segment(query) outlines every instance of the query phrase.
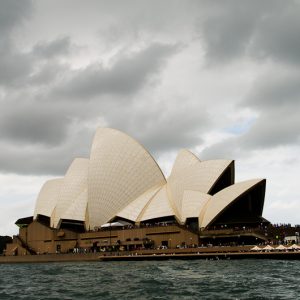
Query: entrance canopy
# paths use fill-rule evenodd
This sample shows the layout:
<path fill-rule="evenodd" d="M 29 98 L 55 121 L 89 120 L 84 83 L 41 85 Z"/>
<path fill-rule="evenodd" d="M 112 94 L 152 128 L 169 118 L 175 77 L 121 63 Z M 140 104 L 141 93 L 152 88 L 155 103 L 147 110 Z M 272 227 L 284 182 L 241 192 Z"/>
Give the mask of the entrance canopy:
<path fill-rule="evenodd" d="M 122 227 L 132 225 L 131 223 L 124 221 L 116 221 L 118 222 L 106 223 L 101 226 L 101 228 L 117 227 Z"/>

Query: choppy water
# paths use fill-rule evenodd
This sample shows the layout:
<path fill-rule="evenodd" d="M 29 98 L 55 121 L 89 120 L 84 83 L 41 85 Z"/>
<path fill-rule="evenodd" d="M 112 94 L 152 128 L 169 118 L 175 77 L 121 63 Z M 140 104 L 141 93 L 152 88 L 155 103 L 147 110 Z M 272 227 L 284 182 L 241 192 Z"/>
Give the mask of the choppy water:
<path fill-rule="evenodd" d="M 251 260 L 217 261 L 164 261 L 118 262 L 61 263 L 29 264 L 18 264 L 0 265 L 1 276 L 0 281 L 0 299 L 133 299 L 300 299 L 300 261 Z"/>

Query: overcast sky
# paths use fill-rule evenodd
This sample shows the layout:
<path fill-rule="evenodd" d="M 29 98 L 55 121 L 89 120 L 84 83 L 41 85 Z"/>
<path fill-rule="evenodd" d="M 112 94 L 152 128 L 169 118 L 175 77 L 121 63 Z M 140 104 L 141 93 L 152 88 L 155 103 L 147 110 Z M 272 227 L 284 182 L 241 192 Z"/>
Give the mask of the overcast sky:
<path fill-rule="evenodd" d="M 98 126 L 113 127 L 128 133 L 145 145 L 158 161 L 167 177 L 177 153 L 183 147 L 195 152 L 201 160 L 223 158 L 236 160 L 236 181 L 254 178 L 267 178 L 264 217 L 273 222 L 288 222 L 300 225 L 300 158 L 300 1 L 228 0 L 163 1 L 121 0 L 117 1 L 41 0 L 0 0 L 0 214 L 0 235 L 18 233 L 14 223 L 18 218 L 32 215 L 37 194 L 45 180 L 63 175 L 74 157 L 88 157 L 93 136 Z"/>

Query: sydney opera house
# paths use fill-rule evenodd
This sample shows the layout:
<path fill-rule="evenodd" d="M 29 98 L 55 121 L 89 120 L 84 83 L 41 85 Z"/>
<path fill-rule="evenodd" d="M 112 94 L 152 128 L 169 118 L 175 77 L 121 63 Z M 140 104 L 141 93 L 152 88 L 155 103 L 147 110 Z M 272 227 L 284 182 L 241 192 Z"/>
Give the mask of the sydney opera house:
<path fill-rule="evenodd" d="M 252 240 L 263 239 L 255 230 L 247 230 L 261 227 L 268 223 L 262 216 L 264 202 L 266 179 L 253 179 L 235 183 L 234 161 L 222 159 L 202 161 L 187 149 L 179 151 L 169 177 L 165 177 L 157 163 L 146 149 L 133 138 L 118 130 L 107 128 L 99 128 L 94 137 L 89 158 L 75 158 L 69 167 L 64 177 L 47 181 L 41 189 L 37 198 L 33 216 L 20 219 L 15 223 L 20 227 L 18 235 L 14 237 L 14 243 L 9 246 L 8 252 L 20 255 L 24 253 L 46 253 L 69 252 L 79 248 L 88 251 L 104 251 L 108 249 L 131 250 L 143 247 L 189 247 L 211 243 L 227 243 L 248 242 Z"/>

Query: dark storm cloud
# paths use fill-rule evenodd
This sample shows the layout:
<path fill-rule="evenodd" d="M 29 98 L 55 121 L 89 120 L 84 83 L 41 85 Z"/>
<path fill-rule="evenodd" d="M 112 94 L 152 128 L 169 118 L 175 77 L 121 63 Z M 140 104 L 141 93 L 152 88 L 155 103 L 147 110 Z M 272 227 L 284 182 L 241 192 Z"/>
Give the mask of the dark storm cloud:
<path fill-rule="evenodd" d="M 88 155 L 93 133 L 101 120 L 106 125 L 126 132 L 142 142 L 157 158 L 161 155 L 182 148 L 192 148 L 202 144 L 201 135 L 210 130 L 217 130 L 219 115 L 213 120 L 208 113 L 216 103 L 207 99 L 195 101 L 184 95 L 164 94 L 159 90 L 163 72 L 171 59 L 185 49 L 177 45 L 197 45 L 200 53 L 200 43 L 206 50 L 205 62 L 214 67 L 222 67 L 223 63 L 239 62 L 246 58 L 256 62 L 271 62 L 277 66 L 267 74 L 258 78 L 248 96 L 237 106 L 236 110 L 247 108 L 257 113 L 256 123 L 241 135 L 228 139 L 205 150 L 204 155 L 209 152 L 212 158 L 222 157 L 231 158 L 243 155 L 247 151 L 296 143 L 299 141 L 297 112 L 299 107 L 299 80 L 297 68 L 292 65 L 299 62 L 299 1 L 242 1 L 238 0 L 220 1 L 154 1 L 151 5 L 146 1 L 91 1 L 89 5 L 81 1 L 68 1 L 56 4 L 41 2 L 40 7 L 49 7 L 58 12 L 56 18 L 61 19 L 60 25 L 52 24 L 55 34 L 50 38 L 46 35 L 40 40 L 33 40 L 25 52 L 12 37 L 13 32 L 34 11 L 29 1 L 1 1 L 0 6 L 0 65 L 0 140 L 1 152 L 0 165 L 2 171 L 29 174 L 63 174 L 72 157 Z M 108 67 L 99 60 L 80 70 L 66 64 L 78 42 L 80 46 L 101 52 L 104 48 L 117 54 L 111 59 Z M 98 40 L 92 45 L 83 45 L 88 39 L 82 42 L 70 28 L 74 26 L 84 35 L 85 18 L 87 14 L 93 22 L 89 29 L 94 31 Z M 171 82 L 173 74 L 169 74 L 163 78 Z M 198 62 L 202 56 L 193 57 L 193 61 Z M 197 78 L 189 78 L 196 86 Z M 283 64 L 287 66 L 285 72 L 281 73 Z M 72 14 L 65 9 L 72 6 Z M 198 76 L 194 70 L 191 76 Z M 183 55 L 188 63 L 190 59 Z M 74 134 L 74 125 L 78 130 Z M 175 90 L 174 83 L 169 83 Z M 66 13 L 70 13 L 65 21 Z"/>
<path fill-rule="evenodd" d="M 16 27 L 20 26 L 24 20 L 25 20 L 31 15 L 33 7 L 31 1 L 5 0 L 0 1 L 0 86 L 12 86 L 23 80 L 24 76 L 31 72 L 31 57 L 15 49 L 12 43 L 11 35 Z"/>
<path fill-rule="evenodd" d="M 278 62 L 283 62 L 291 64 L 300 63 L 300 30 L 299 32 L 300 24 L 300 20 L 299 16 L 300 12 L 300 5 L 299 1 L 289 1 L 287 2 L 281 2 L 282 6 L 279 6 L 277 10 L 270 13 L 266 13 L 263 17 L 255 34 L 251 45 L 249 51 L 254 57 L 256 56 L 265 58 L 269 57 Z"/>
<path fill-rule="evenodd" d="M 32 51 L 22 52 L 11 43 L 10 42 L 0 47 L 0 86 L 7 87 L 12 87 L 17 89 L 23 86 L 29 85 L 33 83 L 40 84 L 46 83 L 60 73 L 63 73 L 63 64 L 54 59 L 58 56 L 67 54 L 70 48 L 70 43 L 69 38 L 57 38 L 59 39 L 49 42 L 41 42 L 34 47 Z M 45 59 L 48 63 L 42 63 Z"/>
<path fill-rule="evenodd" d="M 0 122 L 0 129 L 1 139 L 4 140 L 12 141 L 17 144 L 33 144 L 52 145 L 61 143 L 67 134 L 67 128 L 69 121 L 65 115 L 56 108 L 51 107 L 51 108 L 36 106 L 34 102 L 26 105 L 18 105 L 13 111 L 8 109 L 4 113 L 0 113 L 1 117 Z"/>
<path fill-rule="evenodd" d="M 72 128 L 73 130 L 69 132 L 68 137 L 64 144 L 58 145 L 54 145 L 51 147 L 39 147 L 36 145 L 25 145 L 21 146 L 17 144 L 9 144 L 4 141 L 0 142 L 0 146 L 1 152 L 0 159 L 1 173 L 8 173 L 25 174 L 36 175 L 53 175 L 60 176 L 64 175 L 67 169 L 75 157 L 89 157 L 90 148 L 94 132 L 95 131 L 84 127 L 85 126 L 79 126 L 81 127 Z"/>
<path fill-rule="evenodd" d="M 3 139 L 14 141 L 20 143 L 35 143 L 45 145 L 50 145 L 62 142 L 67 132 L 67 128 L 74 118 L 83 118 L 85 114 L 81 105 L 77 106 L 74 103 L 70 105 L 74 98 L 79 97 L 83 100 L 89 99 L 93 95 L 104 93 L 118 93 L 121 100 L 125 97 L 127 93 L 135 93 L 145 84 L 149 77 L 157 73 L 165 63 L 168 57 L 176 51 L 177 46 L 160 45 L 155 44 L 142 51 L 130 56 L 120 57 L 111 69 L 107 70 L 101 68 L 98 69 L 91 66 L 83 70 L 77 71 L 73 80 L 69 81 L 66 87 L 60 83 L 61 89 L 65 90 L 57 98 L 57 92 L 50 89 L 46 90 L 40 89 L 38 93 L 34 95 L 26 94 L 20 95 L 14 100 L 6 97 L 0 113 L 0 131 Z M 59 74 L 72 73 L 69 69 L 63 69 L 61 65 L 54 62 L 42 66 L 36 74 L 27 78 L 28 83 L 42 84 L 50 81 Z M 97 114 L 102 115 L 105 110 L 105 102 L 111 101 L 97 98 L 89 107 L 92 109 L 86 113 L 89 117 Z M 46 43 L 43 48 L 47 53 L 48 45 L 51 50 L 52 46 Z M 20 103 L 21 97 L 30 97 L 25 99 Z M 93 109 L 98 107 L 102 102 L 101 109 Z M 119 108 L 115 107 L 116 111 L 119 112 Z"/>
<path fill-rule="evenodd" d="M 257 1 L 238 1 L 232 0 L 230 1 L 211 1 L 210 5 L 205 1 L 208 11 L 208 15 L 199 21 L 199 30 L 205 44 L 207 57 L 211 62 L 218 63 L 224 61 L 229 61 L 244 54 L 250 39 L 255 29 L 257 22 L 261 16 L 261 10 L 267 10 L 264 4 L 261 8 Z M 263 0 L 258 2 L 263 3 Z"/>
<path fill-rule="evenodd" d="M 232 1 L 202 1 L 202 5 L 205 3 L 207 15 L 200 19 L 198 28 L 205 46 L 207 58 L 210 64 L 216 64 L 222 62 L 227 62 L 245 55 L 257 59 L 265 59 L 270 58 L 276 61 L 281 61 L 289 63 L 299 63 L 300 59 L 299 55 L 300 49 L 300 33 L 298 29 L 300 25 L 300 3 L 297 1 L 274 1 L 270 0 L 248 1 L 230 0 Z"/>
<path fill-rule="evenodd" d="M 300 98 L 300 71 L 295 68 L 286 68 L 283 66 L 279 66 L 278 68 L 274 67 L 272 71 L 268 71 L 267 73 L 260 76 L 253 84 L 252 89 L 247 97 L 241 104 L 247 106 L 268 111 L 282 109 L 285 107 L 298 107 L 300 104 L 299 100 Z"/>
<path fill-rule="evenodd" d="M 71 75 L 71 79 L 63 83 L 61 87 L 57 89 L 57 94 L 62 97 L 69 97 L 73 99 L 79 98 L 84 101 L 97 95 L 106 94 L 114 94 L 125 95 L 134 93 L 144 86 L 148 79 L 160 70 L 168 58 L 178 49 L 178 45 L 172 45 L 154 44 L 145 49 L 133 54 L 123 57 L 121 56 L 111 68 L 105 68 L 100 64 L 94 64 L 80 70 L 76 71 Z"/>
<path fill-rule="evenodd" d="M 58 175 L 63 175 L 67 169 L 69 162 L 71 164 L 70 157 L 58 156 L 63 154 L 63 151 L 59 151 L 59 149 L 55 149 L 54 151 L 44 150 L 37 148 L 22 148 L 21 152 L 20 149 L 13 147 L 7 144 L 1 144 L 1 154 L 0 159 L 1 169 L 1 173 L 11 173 L 31 175 L 41 175 L 45 174 Z"/>
<path fill-rule="evenodd" d="M 15 0 L 1 0 L 0 5 L 0 39 L 5 38 L 5 34 L 11 31 L 14 27 L 15 26 L 31 15 L 32 9 L 32 1 L 28 0 L 21 0 L 23 1 Z"/>

